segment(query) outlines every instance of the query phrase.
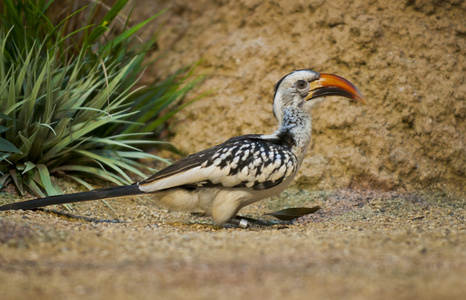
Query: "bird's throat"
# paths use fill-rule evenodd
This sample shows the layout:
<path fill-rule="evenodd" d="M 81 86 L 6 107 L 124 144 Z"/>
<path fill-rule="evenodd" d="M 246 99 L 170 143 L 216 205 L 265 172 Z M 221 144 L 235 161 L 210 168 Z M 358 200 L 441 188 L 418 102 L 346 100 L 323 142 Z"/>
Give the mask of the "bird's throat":
<path fill-rule="evenodd" d="M 302 108 L 292 107 L 285 108 L 282 120 L 278 130 L 278 136 L 282 139 L 288 139 L 291 149 L 298 159 L 301 162 L 305 153 L 310 142 L 311 136 L 312 122 L 310 114 Z"/>

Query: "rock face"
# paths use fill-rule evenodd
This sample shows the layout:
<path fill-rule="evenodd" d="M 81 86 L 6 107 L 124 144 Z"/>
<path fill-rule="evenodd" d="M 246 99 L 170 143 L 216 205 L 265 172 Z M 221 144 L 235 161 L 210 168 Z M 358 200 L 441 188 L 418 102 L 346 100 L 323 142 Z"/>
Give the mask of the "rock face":
<path fill-rule="evenodd" d="M 212 92 L 180 112 L 173 124 L 176 134 L 172 142 L 184 152 L 191 153 L 222 142 L 231 136 L 252 133 L 271 133 L 278 125 L 272 114 L 273 85 L 283 76 L 292 70 L 308 68 L 321 72 L 338 74 L 352 81 L 366 97 L 367 106 L 359 106 L 337 98 L 329 99 L 313 111 L 313 140 L 296 182 L 305 189 L 325 189 L 339 187 L 394 189 L 434 188 L 446 191 L 466 191 L 466 92 L 465 75 L 466 5 L 464 1 L 407 0 L 403 1 L 259 1 L 255 0 L 217 1 L 200 0 L 196 1 L 170 1 L 170 9 L 158 20 L 164 22 L 159 44 L 160 50 L 167 53 L 149 73 L 161 76 L 158 70 L 172 71 L 203 58 L 196 72 L 208 76 L 196 93 Z M 165 1 L 135 1 L 137 18 L 147 17 L 166 7 Z"/>

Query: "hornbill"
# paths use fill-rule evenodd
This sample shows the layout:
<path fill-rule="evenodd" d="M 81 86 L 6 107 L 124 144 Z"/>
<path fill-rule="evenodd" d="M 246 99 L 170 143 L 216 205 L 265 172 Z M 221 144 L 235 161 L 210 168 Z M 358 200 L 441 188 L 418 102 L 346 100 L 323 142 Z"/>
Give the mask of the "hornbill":
<path fill-rule="evenodd" d="M 176 210 L 195 211 L 200 210 L 211 215 L 216 224 L 222 225 L 233 219 L 241 208 L 260 200 L 282 192 L 292 181 L 301 165 L 311 139 L 311 109 L 329 96 L 342 96 L 363 104 L 363 96 L 354 85 L 345 79 L 336 75 L 320 73 L 310 70 L 297 70 L 285 76 L 276 83 L 274 91 L 273 112 L 279 123 L 278 129 L 273 134 L 250 134 L 231 138 L 223 143 L 188 156 L 163 169 L 144 180 L 130 185 L 112 187 L 71 194 L 53 196 L 0 206 L 0 211 L 20 209 L 32 209 L 51 205 L 152 193 L 159 203 Z"/>

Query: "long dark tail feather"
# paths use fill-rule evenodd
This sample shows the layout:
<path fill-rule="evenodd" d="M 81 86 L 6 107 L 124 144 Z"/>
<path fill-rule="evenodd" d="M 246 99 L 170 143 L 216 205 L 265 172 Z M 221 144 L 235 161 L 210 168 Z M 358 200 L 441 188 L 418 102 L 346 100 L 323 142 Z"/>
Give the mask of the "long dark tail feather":
<path fill-rule="evenodd" d="M 144 194 L 135 183 L 132 185 L 112 187 L 92 190 L 87 192 L 83 192 L 71 194 L 53 196 L 16 203 L 0 206 L 0 211 L 24 209 L 22 210 L 33 209 L 50 205 L 72 203 L 77 202 L 97 200 L 142 194 Z"/>

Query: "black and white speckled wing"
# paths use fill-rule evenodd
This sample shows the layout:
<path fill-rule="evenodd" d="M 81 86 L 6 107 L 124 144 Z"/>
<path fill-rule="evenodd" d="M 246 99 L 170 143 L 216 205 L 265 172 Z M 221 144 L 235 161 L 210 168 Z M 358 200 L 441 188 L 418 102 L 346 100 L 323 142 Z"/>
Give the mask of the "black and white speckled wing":
<path fill-rule="evenodd" d="M 230 139 L 224 143 L 191 155 L 171 165 L 138 184 L 140 189 L 145 192 L 153 192 L 178 187 L 190 188 L 203 187 L 243 187 L 258 190 L 269 189 L 279 184 L 296 172 L 298 165 L 296 156 L 291 151 L 291 140 L 286 137 L 274 135 L 267 136 L 261 135 L 246 135 Z"/>

